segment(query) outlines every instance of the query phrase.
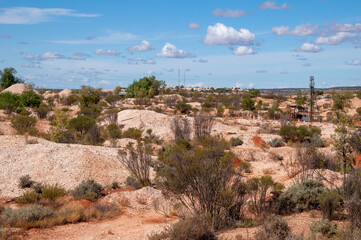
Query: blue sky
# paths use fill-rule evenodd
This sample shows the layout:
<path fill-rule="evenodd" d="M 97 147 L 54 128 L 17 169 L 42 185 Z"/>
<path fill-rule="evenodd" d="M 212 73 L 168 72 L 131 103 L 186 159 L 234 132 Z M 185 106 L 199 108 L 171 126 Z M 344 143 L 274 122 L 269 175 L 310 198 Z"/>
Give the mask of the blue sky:
<path fill-rule="evenodd" d="M 361 86 L 361 0 L 285 0 L 269 1 L 259 0 L 217 1 L 205 0 L 191 1 L 135 0 L 131 1 L 109 0 L 98 1 L 88 0 L 60 0 L 56 1 L 32 0 L 0 0 L 0 68 L 13 67 L 17 70 L 20 77 L 40 87 L 55 88 L 77 88 L 82 85 L 88 85 L 109 89 L 118 85 L 127 87 L 132 81 L 148 75 L 156 75 L 157 79 L 164 80 L 170 87 L 178 84 L 178 69 L 180 69 L 182 85 L 184 80 L 187 86 L 198 86 L 258 88 L 307 87 L 309 75 L 315 75 L 316 87 L 349 86 Z"/>

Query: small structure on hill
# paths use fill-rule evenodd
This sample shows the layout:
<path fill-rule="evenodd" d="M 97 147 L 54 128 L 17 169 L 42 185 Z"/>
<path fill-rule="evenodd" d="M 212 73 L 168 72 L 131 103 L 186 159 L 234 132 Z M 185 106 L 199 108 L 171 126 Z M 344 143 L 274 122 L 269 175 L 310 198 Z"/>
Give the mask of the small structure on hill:
<path fill-rule="evenodd" d="M 309 84 L 310 88 L 310 95 L 305 105 L 306 106 L 292 105 L 287 106 L 287 113 L 288 117 L 292 120 L 296 120 L 308 122 L 312 121 L 313 122 L 321 122 L 321 119 L 319 115 L 319 110 L 317 104 L 317 95 L 315 92 L 314 85 L 315 87 L 314 77 L 310 76 Z"/>

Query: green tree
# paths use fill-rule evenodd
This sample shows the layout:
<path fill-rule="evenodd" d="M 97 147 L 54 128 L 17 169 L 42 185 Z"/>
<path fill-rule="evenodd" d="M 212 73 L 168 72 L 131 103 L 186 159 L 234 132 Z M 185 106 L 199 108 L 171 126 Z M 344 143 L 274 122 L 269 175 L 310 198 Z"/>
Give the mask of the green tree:
<path fill-rule="evenodd" d="M 51 123 L 50 136 L 50 140 L 54 142 L 65 143 L 69 143 L 73 142 L 73 135 L 68 131 L 69 119 L 66 113 L 56 108 L 54 117 Z"/>
<path fill-rule="evenodd" d="M 69 127 L 72 129 L 74 129 L 81 134 L 83 134 L 93 127 L 94 123 L 95 125 L 95 121 L 93 118 L 86 116 L 79 116 L 75 118 L 74 118 L 69 121 Z"/>
<path fill-rule="evenodd" d="M 249 110 L 251 111 L 255 109 L 255 103 L 253 99 L 249 97 L 245 97 L 243 100 L 241 105 L 242 105 L 243 110 Z"/>
<path fill-rule="evenodd" d="M 148 77 L 143 77 L 143 78 L 133 82 L 127 89 L 126 91 L 128 94 L 128 96 L 133 98 L 135 97 L 139 98 L 148 97 L 153 97 L 159 94 L 160 88 L 161 88 L 165 87 L 165 83 L 164 81 L 160 81 L 155 79 L 155 76 L 152 76 Z"/>
<path fill-rule="evenodd" d="M 0 83 L 0 88 L 4 89 L 9 87 L 17 83 L 23 83 L 23 80 L 22 80 L 14 75 L 18 72 L 13 68 L 11 67 L 9 68 L 4 68 L 2 72 L 0 69 L 0 76 L 1 74 Z"/>

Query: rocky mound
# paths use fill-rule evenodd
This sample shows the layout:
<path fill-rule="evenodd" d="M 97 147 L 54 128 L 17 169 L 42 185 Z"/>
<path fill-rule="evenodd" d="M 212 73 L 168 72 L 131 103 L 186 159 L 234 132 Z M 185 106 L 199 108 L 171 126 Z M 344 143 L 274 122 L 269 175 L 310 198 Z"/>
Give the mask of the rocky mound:
<path fill-rule="evenodd" d="M 60 98 L 61 97 L 65 97 L 70 95 L 71 94 L 71 90 L 69 89 L 65 89 L 60 92 L 59 93 Z"/>
<path fill-rule="evenodd" d="M 21 136 L 0 136 L 0 196 L 6 196 L 11 197 L 18 196 L 23 190 L 18 188 L 19 177 L 28 174 L 34 181 L 41 182 L 45 184 L 59 184 L 67 189 L 72 189 L 76 186 L 83 180 L 92 179 L 104 185 L 110 184 L 114 181 L 123 182 L 129 174 L 119 161 L 117 155 L 118 149 L 95 146 L 88 146 L 73 144 L 60 144 L 47 141 L 43 139 L 37 139 L 38 143 L 32 144 L 25 144 L 25 139 Z"/>
<path fill-rule="evenodd" d="M 174 137 L 171 131 L 171 126 L 173 119 L 173 117 L 163 114 L 148 110 L 124 110 L 118 113 L 118 119 L 117 121 L 118 125 L 122 126 L 124 130 L 131 128 L 139 128 L 144 130 L 144 133 L 148 129 L 152 129 L 152 133 L 166 140 L 170 140 Z"/>
<path fill-rule="evenodd" d="M 28 91 L 29 89 L 30 88 L 26 85 L 21 83 L 17 83 L 19 84 L 15 84 L 9 87 L 2 91 L 3 92 L 9 92 L 15 94 L 21 94 L 25 91 Z"/>

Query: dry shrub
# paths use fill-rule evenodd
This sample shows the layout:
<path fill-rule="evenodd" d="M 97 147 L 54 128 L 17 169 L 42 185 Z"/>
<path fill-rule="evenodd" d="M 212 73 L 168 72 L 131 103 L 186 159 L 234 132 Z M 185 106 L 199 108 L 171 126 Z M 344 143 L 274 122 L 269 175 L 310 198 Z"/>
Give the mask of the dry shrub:
<path fill-rule="evenodd" d="M 177 117 L 175 117 L 172 122 L 171 129 L 174 135 L 174 138 L 176 141 L 181 140 L 189 140 L 191 131 L 188 119 L 185 118 L 181 119 Z"/>
<path fill-rule="evenodd" d="M 160 240 L 164 239 L 177 240 L 184 240 L 188 239 L 197 240 L 216 240 L 217 238 L 214 233 L 208 222 L 204 218 L 196 217 L 195 218 L 191 218 L 180 221 L 174 224 L 163 232 L 151 235 L 148 239 L 151 240 Z"/>
<path fill-rule="evenodd" d="M 274 128 L 273 127 L 270 123 L 263 123 L 262 125 L 261 123 L 258 130 L 258 134 L 277 134 L 278 132 L 278 130 Z"/>
<path fill-rule="evenodd" d="M 151 145 L 147 144 L 142 144 L 140 141 L 135 148 L 132 143 L 128 145 L 126 151 L 119 151 L 120 162 L 129 170 L 136 179 L 138 183 L 142 186 L 151 186 L 150 173 L 150 169 L 152 165 L 153 161 L 151 156 L 152 150 Z"/>
<path fill-rule="evenodd" d="M 284 167 L 288 175 L 296 185 L 300 183 L 307 179 L 320 179 L 325 181 L 334 186 L 334 180 L 332 175 L 328 178 L 324 177 L 323 170 L 328 169 L 332 171 L 337 171 L 339 168 L 339 164 L 335 161 L 331 155 L 325 154 L 312 147 L 303 148 L 297 147 L 295 156 L 290 156 L 290 160 Z"/>
<path fill-rule="evenodd" d="M 119 202 L 120 206 L 124 207 L 128 207 L 132 204 L 130 204 L 130 199 L 126 197 L 122 197 Z"/>
<path fill-rule="evenodd" d="M 214 120 L 210 117 L 212 116 L 203 113 L 194 116 L 194 124 L 195 138 L 198 139 L 203 139 L 210 136 L 212 128 L 214 124 Z"/>
<path fill-rule="evenodd" d="M 270 215 L 272 216 L 267 217 L 264 222 L 260 231 L 256 233 L 256 240 L 266 240 L 264 239 L 271 240 L 284 240 L 288 239 L 291 235 L 291 228 L 289 227 L 287 222 L 279 216 L 275 215 Z"/>
<path fill-rule="evenodd" d="M 147 197 L 143 195 L 137 195 L 136 198 L 137 203 L 138 203 L 142 205 L 146 205 L 147 203 Z"/>

